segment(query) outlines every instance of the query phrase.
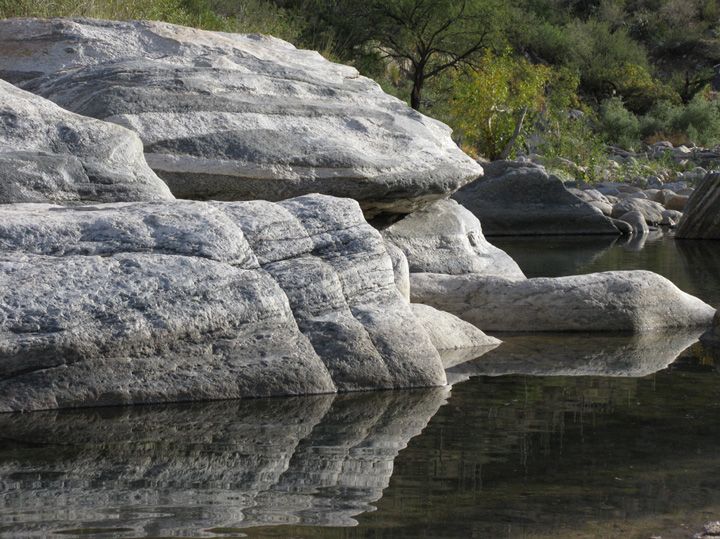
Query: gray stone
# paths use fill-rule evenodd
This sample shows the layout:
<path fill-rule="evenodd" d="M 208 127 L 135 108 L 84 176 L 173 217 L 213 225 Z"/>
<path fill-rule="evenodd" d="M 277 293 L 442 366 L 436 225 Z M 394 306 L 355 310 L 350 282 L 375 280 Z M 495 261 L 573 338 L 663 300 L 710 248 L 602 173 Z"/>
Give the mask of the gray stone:
<path fill-rule="evenodd" d="M 522 281 L 473 274 L 453 276 L 437 274 L 411 274 L 411 301 L 427 304 L 451 313 L 487 332 L 498 331 L 632 331 L 670 327 L 709 326 L 715 310 L 700 300 L 683 292 L 667 279 L 649 271 L 617 271 L 556 278 L 535 278 Z"/>
<path fill-rule="evenodd" d="M 395 245 L 406 254 L 411 272 L 422 272 L 451 274 L 476 273 L 487 275 L 500 275 L 512 278 L 524 278 L 524 274 L 514 260 L 504 252 L 491 244 L 485 239 L 480 222 L 472 213 L 453 200 L 443 200 L 408 216 L 384 230 L 382 234 L 386 241 Z"/>
<path fill-rule="evenodd" d="M 683 239 L 709 239 L 716 240 L 720 239 L 720 172 L 710 172 L 700 182 L 686 204 L 683 217 L 678 226 L 676 238 Z"/>
<path fill-rule="evenodd" d="M 37 204 L 13 204 L 0 207 L 0 411 L 316 393 L 351 390 L 441 385 L 446 382 L 441 361 L 427 334 L 395 287 L 392 264 L 379 233 L 365 222 L 357 202 L 313 194 L 276 204 L 264 201 L 229 203 L 191 202 L 109 204 L 74 208 Z"/>
<path fill-rule="evenodd" d="M 145 162 L 141 140 L 136 134 L 120 126 L 84 117 L 67 111 L 47 100 L 19 89 L 0 79 L 0 203 L 41 202 L 74 203 L 170 200 L 174 198 L 165 183 L 156 176 Z"/>
<path fill-rule="evenodd" d="M 137 132 L 143 140 L 147 162 L 179 198 L 226 200 L 281 200 L 314 192 L 358 199 L 368 219 L 382 213 L 410 213 L 444 197 L 482 174 L 482 168 L 454 144 L 448 127 L 413 110 L 403 102 L 384 93 L 376 82 L 359 75 L 355 68 L 329 62 L 316 52 L 295 49 L 291 44 L 268 36 L 210 32 L 150 21 L 119 22 L 84 19 L 15 19 L 0 21 L 0 76 L 77 113 L 120 124 Z"/>
<path fill-rule="evenodd" d="M 486 173 L 484 177 L 460 189 L 452 197 L 473 213 L 481 221 L 485 236 L 508 235 L 620 234 L 611 221 L 598 210 L 569 192 L 558 178 L 547 175 L 543 168 L 524 163 L 505 161 L 495 161 L 484 166 Z"/>
<path fill-rule="evenodd" d="M 623 215 L 629 212 L 637 211 L 641 213 L 649 225 L 654 226 L 658 225 L 662 220 L 662 212 L 666 209 L 660 204 L 653 201 L 642 199 L 626 199 L 619 202 L 613 206 L 613 210 L 612 217 L 619 218 Z"/>
<path fill-rule="evenodd" d="M 660 225 L 673 226 L 677 225 L 682 217 L 683 213 L 675 210 L 666 210 L 661 213 L 663 218 Z"/>
<path fill-rule="evenodd" d="M 720 352 L 720 308 L 718 308 L 713 319 L 713 328 L 701 336 L 701 339 L 703 343 L 714 348 L 716 352 Z"/>
<path fill-rule="evenodd" d="M 686 205 L 690 196 L 685 196 L 677 194 L 675 195 L 666 197 L 664 206 L 668 210 L 673 210 L 683 212 Z"/>
<path fill-rule="evenodd" d="M 499 345 L 502 341 L 494 337 L 487 335 L 473 325 L 464 321 L 452 314 L 441 311 L 431 306 L 415 303 L 411 304 L 412 311 L 425 328 L 436 349 L 441 350 L 448 350 L 466 348 L 491 348 Z"/>
<path fill-rule="evenodd" d="M 649 228 L 647 223 L 645 219 L 642 214 L 638 211 L 631 211 L 619 217 L 618 219 L 627 223 L 632 227 L 633 234 L 638 235 L 644 235 L 649 232 Z"/>
<path fill-rule="evenodd" d="M 407 258 L 402 250 L 386 240 L 385 245 L 387 252 L 391 259 L 393 267 L 395 285 L 398 290 L 409 303 L 410 299 L 409 265 Z"/>

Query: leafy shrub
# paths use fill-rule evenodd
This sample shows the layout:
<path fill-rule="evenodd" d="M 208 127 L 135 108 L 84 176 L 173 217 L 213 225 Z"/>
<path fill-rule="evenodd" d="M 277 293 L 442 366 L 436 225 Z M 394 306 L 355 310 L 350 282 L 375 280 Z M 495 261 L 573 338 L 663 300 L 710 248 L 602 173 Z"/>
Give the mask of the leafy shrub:
<path fill-rule="evenodd" d="M 622 99 L 618 97 L 613 97 L 604 101 L 600 106 L 600 111 L 598 115 L 598 121 L 601 130 L 609 143 L 613 144 L 617 144 L 625 148 L 632 148 L 637 145 L 640 138 L 640 122 L 637 117 L 633 113 L 626 109 Z"/>

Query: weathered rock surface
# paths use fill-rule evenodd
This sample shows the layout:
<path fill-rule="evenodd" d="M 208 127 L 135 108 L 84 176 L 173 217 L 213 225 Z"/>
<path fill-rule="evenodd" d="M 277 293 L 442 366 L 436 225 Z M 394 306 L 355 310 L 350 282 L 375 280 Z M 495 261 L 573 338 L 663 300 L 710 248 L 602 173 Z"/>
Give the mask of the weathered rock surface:
<path fill-rule="evenodd" d="M 644 235 L 649 233 L 649 227 L 642 213 L 638 211 L 630 211 L 618 217 L 618 220 L 622 221 L 629 224 L 632 228 L 632 233 L 638 235 L 636 234 Z"/>
<path fill-rule="evenodd" d="M 394 278 L 396 287 L 403 297 L 409 302 L 410 298 L 409 266 L 407 258 L 402 250 L 390 243 L 386 241 L 385 246 L 387 252 L 390 257 L 393 266 Z"/>
<path fill-rule="evenodd" d="M 144 161 L 142 142 L 136 134 L 120 126 L 80 116 L 65 110 L 49 101 L 19 89 L 0 79 L 0 203 L 37 202 L 72 203 L 170 200 L 174 198 L 165 183 L 156 176 Z"/>
<path fill-rule="evenodd" d="M 675 238 L 720 240 L 720 172 L 709 172 L 702 180 L 688 200 L 686 204 L 683 217 L 680 221 Z"/>
<path fill-rule="evenodd" d="M 424 303 L 454 314 L 484 331 L 631 331 L 672 327 L 709 326 L 715 310 L 697 298 L 683 292 L 667 279 L 649 271 L 615 271 L 566 277 L 516 280 L 472 274 L 455 276 L 436 274 L 411 274 L 411 298 L 413 302 Z"/>
<path fill-rule="evenodd" d="M 394 458 L 427 424 L 448 396 L 449 388 L 435 388 L 418 391 L 386 392 L 279 399 L 255 399 L 156 407 L 132 407 L 108 410 L 77 410 L 0 415 L 0 439 L 25 447 L 20 458 L 4 458 L 0 463 L 0 481 L 5 495 L 0 510 L 4 538 L 47 538 L 59 530 L 76 529 L 81 521 L 86 528 L 117 530 L 119 520 L 135 536 L 217 537 L 217 530 L 277 524 L 327 526 L 357 526 L 356 515 L 371 510 L 392 477 Z M 343 502 L 331 502 L 341 492 Z"/>
<path fill-rule="evenodd" d="M 454 315 L 437 309 L 428 305 L 413 303 L 411 307 L 412 311 L 425 328 L 436 349 L 441 350 L 450 350 L 466 348 L 473 348 L 494 347 L 502 343 L 499 339 L 487 335 L 473 325 L 460 319 Z"/>
<path fill-rule="evenodd" d="M 514 260 L 504 252 L 488 242 L 483 235 L 480 221 L 469 211 L 453 200 L 443 200 L 410 215 L 382 231 L 383 236 L 387 242 L 395 245 L 405 253 L 408 261 L 410 272 L 458 274 L 469 273 L 479 273 L 487 275 L 499 275 L 511 278 L 524 278 L 524 274 Z"/>
<path fill-rule="evenodd" d="M 662 205 L 653 201 L 645 199 L 629 198 L 621 201 L 613 206 L 612 217 L 616 218 L 620 218 L 624 215 L 630 212 L 637 211 L 641 213 L 648 225 L 655 226 L 661 223 L 663 218 L 662 213 L 665 209 Z"/>
<path fill-rule="evenodd" d="M 366 223 L 356 201 L 313 195 L 274 204 L 269 202 L 219 203 L 193 202 L 111 204 L 93 207 L 67 208 L 33 204 L 0 205 L 0 411 L 100 405 L 318 393 L 344 390 L 441 385 L 446 383 L 442 363 L 426 332 L 395 287 L 392 265 L 379 233 Z"/>
<path fill-rule="evenodd" d="M 600 234 L 619 235 L 619 231 L 601 211 L 575 196 L 567 190 L 560 179 L 554 176 L 548 176 L 543 168 L 528 162 L 497 161 L 483 165 L 486 173 L 484 177 L 461 188 L 452 197 L 469 210 L 481 221 L 485 235 L 543 235 Z"/>
<path fill-rule="evenodd" d="M 315 52 L 295 49 L 292 45 L 271 37 L 208 32 L 157 22 L 117 22 L 82 19 L 18 19 L 0 21 L 0 77 L 45 97 L 74 112 L 120 124 L 137 132 L 143 140 L 147 161 L 178 198 L 229 200 L 280 200 L 315 192 L 358 199 L 368 218 L 382 212 L 409 213 L 445 196 L 482 174 L 482 168 L 454 145 L 448 127 L 409 108 L 406 104 L 382 92 L 380 86 L 348 66 L 330 63 Z"/>

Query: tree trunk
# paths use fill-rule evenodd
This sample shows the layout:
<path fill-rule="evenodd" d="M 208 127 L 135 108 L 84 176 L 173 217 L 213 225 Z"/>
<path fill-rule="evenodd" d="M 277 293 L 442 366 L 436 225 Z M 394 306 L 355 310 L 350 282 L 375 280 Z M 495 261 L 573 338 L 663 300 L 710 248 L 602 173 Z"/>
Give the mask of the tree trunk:
<path fill-rule="evenodd" d="M 521 132 L 523 123 L 529 106 L 524 106 L 521 111 L 520 117 L 517 122 L 512 136 L 499 155 L 498 158 L 503 160 L 507 158 L 515 144 Z"/>
<path fill-rule="evenodd" d="M 415 110 L 419 111 L 420 107 L 421 99 L 421 90 L 424 83 L 425 78 L 423 72 L 419 70 L 413 74 L 413 86 L 411 94 L 411 107 Z"/>

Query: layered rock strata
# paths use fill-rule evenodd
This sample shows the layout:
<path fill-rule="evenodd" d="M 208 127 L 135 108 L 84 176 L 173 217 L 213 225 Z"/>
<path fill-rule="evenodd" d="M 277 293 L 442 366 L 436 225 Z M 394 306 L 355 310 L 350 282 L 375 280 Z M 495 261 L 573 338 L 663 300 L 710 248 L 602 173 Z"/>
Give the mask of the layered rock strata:
<path fill-rule="evenodd" d="M 0 411 L 100 405 L 318 393 L 351 390 L 440 385 L 446 383 L 442 363 L 429 338 L 395 287 L 392 264 L 379 234 L 365 222 L 356 201 L 313 195 L 274 204 L 269 202 L 221 203 L 194 202 L 113 204 L 75 208 L 28 204 L 0 205 Z"/>
<path fill-rule="evenodd" d="M 424 303 L 454 314 L 485 331 L 633 331 L 671 327 L 710 326 L 715 310 L 697 298 L 683 292 L 667 279 L 649 271 L 615 271 L 566 277 L 517 280 L 474 274 L 461 275 L 411 274 L 411 297 L 413 302 Z"/>
<path fill-rule="evenodd" d="M 686 204 L 683 216 L 679 223 L 675 238 L 680 239 L 699 239 L 720 240 L 720 172 L 710 172 L 700 182 Z"/>
<path fill-rule="evenodd" d="M 402 102 L 384 93 L 378 84 L 360 75 L 354 68 L 328 62 L 316 52 L 295 49 L 292 45 L 272 37 L 203 31 L 157 22 L 117 22 L 82 19 L 18 19 L 0 21 L 0 77 L 49 99 L 74 112 L 126 126 L 139 134 L 144 144 L 147 161 L 178 198 L 228 200 L 280 200 L 315 192 L 358 199 L 368 218 L 381 213 L 409 213 L 445 196 L 482 174 L 482 168 L 455 146 L 447 126 L 417 113 Z"/>
<path fill-rule="evenodd" d="M 0 204 L 23 202 L 77 203 L 170 200 L 174 199 L 166 184 L 155 175 L 145 162 L 141 140 L 135 133 L 120 126 L 81 116 L 67 111 L 49 101 L 19 89 L 0 79 Z"/>

